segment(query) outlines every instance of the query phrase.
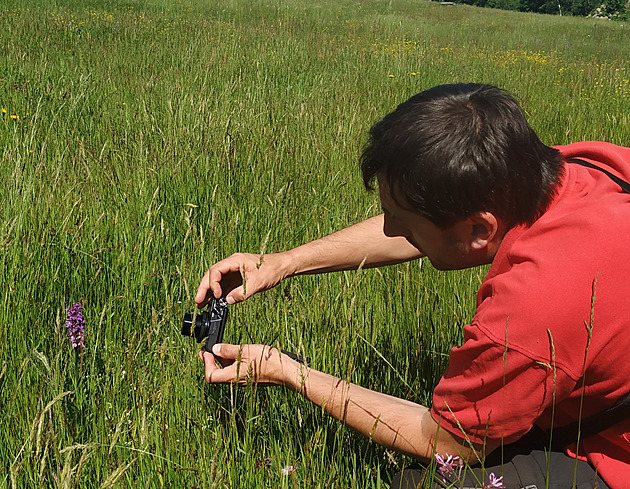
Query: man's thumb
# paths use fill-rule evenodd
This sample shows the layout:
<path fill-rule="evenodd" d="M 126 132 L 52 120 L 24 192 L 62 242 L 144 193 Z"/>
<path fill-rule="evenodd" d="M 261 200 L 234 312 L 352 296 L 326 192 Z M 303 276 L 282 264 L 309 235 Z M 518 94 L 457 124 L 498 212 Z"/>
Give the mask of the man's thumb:
<path fill-rule="evenodd" d="M 216 343 L 212 348 L 212 353 L 218 357 L 228 360 L 235 360 L 238 358 L 239 350 L 239 346 L 230 344 Z"/>

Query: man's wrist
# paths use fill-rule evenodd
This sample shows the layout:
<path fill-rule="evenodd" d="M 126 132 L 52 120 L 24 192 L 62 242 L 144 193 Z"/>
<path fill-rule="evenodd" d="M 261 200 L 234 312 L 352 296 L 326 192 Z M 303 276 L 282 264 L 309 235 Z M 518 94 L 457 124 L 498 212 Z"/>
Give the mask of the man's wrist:
<path fill-rule="evenodd" d="M 301 394 L 305 386 L 308 373 L 310 369 L 305 365 L 289 357 L 286 353 L 282 353 L 280 358 L 281 362 L 279 383 L 292 390 Z"/>
<path fill-rule="evenodd" d="M 277 262 L 275 265 L 279 271 L 281 280 L 295 276 L 300 273 L 300 266 L 299 257 L 294 249 L 284 251 L 274 254 L 272 260 Z"/>

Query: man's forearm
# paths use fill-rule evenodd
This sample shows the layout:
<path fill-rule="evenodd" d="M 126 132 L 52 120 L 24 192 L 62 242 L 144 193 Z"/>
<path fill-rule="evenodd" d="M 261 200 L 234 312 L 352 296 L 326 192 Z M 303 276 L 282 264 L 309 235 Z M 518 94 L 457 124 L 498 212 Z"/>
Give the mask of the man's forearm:
<path fill-rule="evenodd" d="M 205 364 L 205 380 L 210 383 L 236 383 L 247 384 L 253 381 L 263 384 L 282 385 L 300 393 L 329 414 L 380 445 L 394 449 L 425 462 L 432 458 L 434 453 L 456 455 L 472 463 L 476 461 L 478 455 L 483 455 L 482 450 L 440 428 L 427 407 L 402 399 L 364 388 L 301 364 L 274 348 L 263 345 L 244 345 L 216 344 L 211 352 L 199 353 Z M 222 359 L 223 367 L 219 366 L 214 355 Z M 486 454 L 494 447 L 485 446 Z"/>
<path fill-rule="evenodd" d="M 386 235 L 383 228 L 383 214 L 366 220 L 332 234 L 284 252 L 261 255 L 246 253 L 236 253 L 212 265 L 201 280 L 195 299 L 198 308 L 204 307 L 212 297 L 225 296 L 229 304 L 239 302 L 256 293 L 272 288 L 286 278 L 297 275 L 357 269 L 362 265 L 367 268 L 398 263 L 421 257 L 421 253 L 403 237 L 391 237 Z"/>
<path fill-rule="evenodd" d="M 287 261 L 289 268 L 288 276 L 357 269 L 362 263 L 364 268 L 371 268 L 399 263 L 423 257 L 421 253 L 403 237 L 390 237 L 385 235 L 383 229 L 383 215 L 381 214 L 319 239 L 282 253 L 282 259 Z"/>
<path fill-rule="evenodd" d="M 303 395 L 315 404 L 324 408 L 326 412 L 380 445 L 391 448 L 424 462 L 429 461 L 435 453 L 456 455 L 473 463 L 477 460 L 475 452 L 469 445 L 444 430 L 440 430 L 427 407 L 405 400 L 367 389 L 305 366 L 300 366 L 295 369 L 289 368 L 285 371 L 285 385 Z"/>

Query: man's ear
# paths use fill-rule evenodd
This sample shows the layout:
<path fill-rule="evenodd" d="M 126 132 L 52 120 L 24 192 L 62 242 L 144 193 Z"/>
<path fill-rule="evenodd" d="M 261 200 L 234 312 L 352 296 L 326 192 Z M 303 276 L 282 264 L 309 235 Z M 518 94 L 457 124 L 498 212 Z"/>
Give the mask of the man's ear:
<path fill-rule="evenodd" d="M 483 250 L 495 248 L 496 240 L 502 238 L 503 234 L 503 226 L 502 221 L 490 212 L 480 212 L 455 224 L 456 232 L 458 236 L 468 248 L 475 250 Z"/>

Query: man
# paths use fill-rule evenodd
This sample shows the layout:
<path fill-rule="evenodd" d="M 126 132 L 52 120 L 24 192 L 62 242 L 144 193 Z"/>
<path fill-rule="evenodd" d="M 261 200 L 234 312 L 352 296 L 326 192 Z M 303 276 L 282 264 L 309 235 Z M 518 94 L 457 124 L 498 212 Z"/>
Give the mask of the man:
<path fill-rule="evenodd" d="M 259 255 L 236 254 L 210 267 L 199 287 L 195 302 L 202 308 L 213 295 L 234 303 L 273 287 L 290 276 L 387 265 L 425 257 L 438 269 L 450 270 L 492 264 L 478 293 L 476 314 L 464 332 L 464 344 L 452 350 L 447 370 L 434 391 L 433 406 L 427 407 L 354 385 L 302 365 L 271 347 L 260 345 L 216 345 L 213 351 L 225 367 L 218 366 L 212 354 L 203 354 L 207 383 L 244 382 L 249 374 L 258 382 L 288 386 L 377 443 L 397 450 L 425 463 L 436 457 L 439 463 L 436 485 L 456 483 L 456 487 L 560 488 L 591 487 L 621 489 L 630 477 L 630 420 L 594 427 L 593 420 L 620 418 L 618 409 L 612 417 L 599 414 L 630 392 L 630 363 L 625 360 L 630 347 L 630 303 L 628 296 L 630 217 L 630 195 L 622 191 L 618 178 L 630 178 L 630 149 L 594 142 L 551 148 L 540 142 L 515 100 L 492 85 L 442 85 L 417 94 L 373 126 L 360 162 L 367 189 L 377 180 L 383 213 L 333 234 L 282 253 L 265 255 L 261 266 Z M 409 470 L 397 475 L 391 487 L 416 487 L 423 473 Z M 568 426 L 560 447 L 550 452 L 549 433 L 563 433 L 562 426 Z M 460 472 L 460 460 L 474 469 Z M 582 429 L 587 437 L 577 441 Z"/>

